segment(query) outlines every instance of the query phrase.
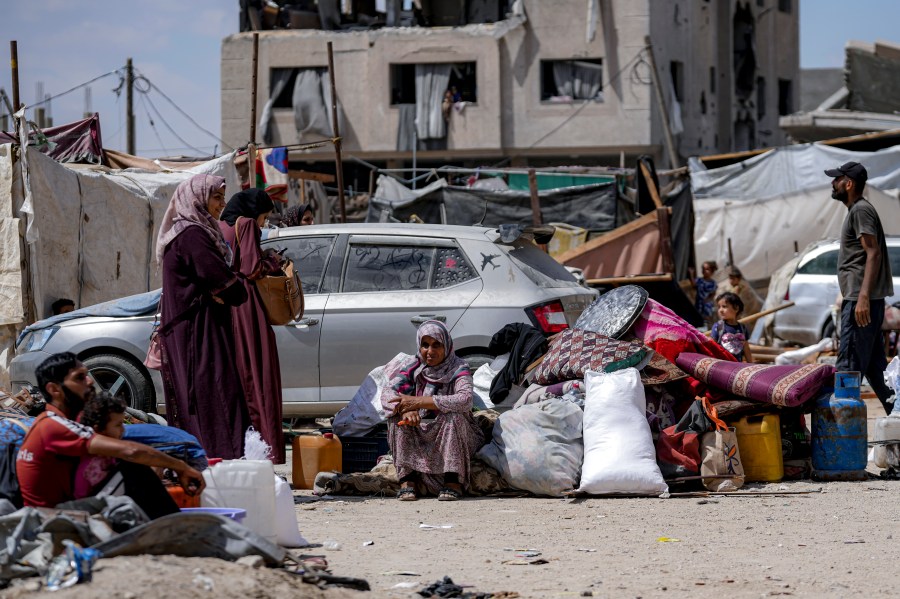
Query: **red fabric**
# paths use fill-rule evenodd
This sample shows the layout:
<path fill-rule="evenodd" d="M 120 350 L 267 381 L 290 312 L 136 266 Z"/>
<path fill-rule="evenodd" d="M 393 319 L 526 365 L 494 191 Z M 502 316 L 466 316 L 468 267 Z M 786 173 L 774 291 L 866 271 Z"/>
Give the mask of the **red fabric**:
<path fill-rule="evenodd" d="M 236 363 L 252 425 L 272 449 L 273 464 L 283 464 L 286 460 L 286 453 L 282 419 L 283 414 L 281 374 L 275 335 L 266 318 L 263 304 L 253 280 L 277 270 L 278 266 L 263 254 L 260 248 L 261 231 L 254 219 L 241 217 L 236 222 L 237 227 L 233 227 L 221 220 L 219 225 L 227 242 L 234 248 L 233 270 L 243 275 L 240 279 L 248 294 L 248 301 L 232 308 L 232 320 Z M 236 229 L 239 233 L 240 243 L 236 242 Z"/>
<path fill-rule="evenodd" d="M 672 478 L 684 476 L 693 476 L 699 474 L 701 462 L 700 449 L 700 438 L 698 433 L 693 431 L 676 431 L 677 425 L 674 425 L 660 432 L 657 443 L 657 461 L 665 478 Z"/>
<path fill-rule="evenodd" d="M 644 309 L 632 328 L 633 334 L 672 363 L 676 363 L 677 356 L 684 352 L 697 353 L 732 362 L 736 361 L 733 355 L 698 330 L 665 306 L 649 298 Z"/>
<path fill-rule="evenodd" d="M 47 404 L 46 411 L 37 417 L 22 445 L 17 457 L 16 468 L 24 506 L 53 507 L 60 503 L 73 499 L 73 483 L 76 469 L 81 459 L 87 456 L 91 440 L 95 434 L 92 429 L 70 420 L 56 407 Z"/>

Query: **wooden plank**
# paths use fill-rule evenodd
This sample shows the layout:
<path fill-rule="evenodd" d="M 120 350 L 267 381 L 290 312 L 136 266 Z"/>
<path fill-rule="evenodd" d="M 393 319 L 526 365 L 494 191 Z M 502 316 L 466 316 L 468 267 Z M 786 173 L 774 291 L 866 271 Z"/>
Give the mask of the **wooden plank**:
<path fill-rule="evenodd" d="M 648 168 L 644 162 L 640 162 L 640 168 L 641 172 L 650 192 L 653 201 L 657 208 L 661 208 L 663 207 L 656 184 L 653 180 Z"/>
<path fill-rule="evenodd" d="M 658 220 L 659 232 L 659 249 L 662 261 L 663 271 L 667 273 L 674 273 L 675 268 L 674 257 L 674 253 L 669 224 L 670 208 L 662 207 L 656 210 Z"/>
<path fill-rule="evenodd" d="M 335 181 L 335 177 L 336 176 L 324 173 L 317 173 L 301 170 L 289 169 L 288 174 L 289 177 L 295 179 L 318 181 L 322 183 L 331 183 Z"/>
<path fill-rule="evenodd" d="M 672 281 L 673 277 L 671 273 L 664 274 L 642 275 L 636 275 L 617 277 L 610 277 L 595 279 L 590 279 L 586 280 L 587 284 L 593 286 L 623 284 L 638 284 L 642 282 L 661 282 Z"/>
<path fill-rule="evenodd" d="M 622 237 L 657 221 L 657 217 L 655 213 L 650 213 L 617 228 L 601 236 L 591 240 L 580 246 L 572 249 L 557 257 L 557 261 L 564 264 L 568 260 L 572 259 Z"/>
<path fill-rule="evenodd" d="M 535 169 L 531 168 L 528 171 L 528 177 L 532 215 L 532 220 L 534 225 L 542 225 L 542 219 L 536 174 Z"/>

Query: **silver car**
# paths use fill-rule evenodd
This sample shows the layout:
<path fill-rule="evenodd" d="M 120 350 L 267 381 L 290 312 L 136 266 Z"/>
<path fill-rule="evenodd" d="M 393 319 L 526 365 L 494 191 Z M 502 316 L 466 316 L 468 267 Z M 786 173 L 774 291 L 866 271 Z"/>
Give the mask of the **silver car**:
<path fill-rule="evenodd" d="M 262 247 L 284 250 L 301 272 L 306 307 L 303 319 L 275 328 L 281 366 L 285 415 L 332 415 L 349 401 L 368 373 L 400 352 L 415 352 L 415 329 L 428 318 L 444 321 L 452 332 L 457 353 L 476 367 L 492 358 L 487 349 L 492 335 L 508 323 L 525 322 L 549 334 L 570 326 L 597 293 L 578 284 L 571 274 L 525 236 L 504 243 L 498 230 L 481 227 L 393 224 L 336 224 L 271 230 Z M 122 318 L 81 317 L 24 336 L 10 367 L 12 385 L 34 384 L 34 369 L 50 354 L 70 350 L 81 357 L 100 386 L 127 398 L 132 406 L 144 410 L 165 409 L 159 372 L 146 369 L 143 364 L 155 315 Z"/>
<path fill-rule="evenodd" d="M 777 337 L 803 345 L 811 345 L 834 334 L 834 325 L 832 321 L 832 309 L 839 294 L 837 267 L 840 244 L 836 239 L 817 243 L 801 257 L 784 300 L 794 302 L 795 306 L 776 313 L 774 323 L 774 332 Z M 900 237 L 887 236 L 886 241 L 895 294 L 886 300 L 888 306 L 900 300 Z"/>

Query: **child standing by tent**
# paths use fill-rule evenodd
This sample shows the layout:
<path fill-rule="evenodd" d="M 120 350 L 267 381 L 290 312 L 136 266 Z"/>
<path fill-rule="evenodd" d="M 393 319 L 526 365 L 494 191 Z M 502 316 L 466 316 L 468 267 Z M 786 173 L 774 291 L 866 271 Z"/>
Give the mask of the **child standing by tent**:
<path fill-rule="evenodd" d="M 718 343 L 730 353 L 739 361 L 752 362 L 753 358 L 749 345 L 749 332 L 746 326 L 738 322 L 738 318 L 743 311 L 744 305 L 740 297 L 733 293 L 727 292 L 716 297 L 716 303 L 720 320 L 713 325 L 711 333 L 712 339 Z"/>
<path fill-rule="evenodd" d="M 715 261 L 706 261 L 702 263 L 701 272 L 702 276 L 695 279 L 694 284 L 696 291 L 695 307 L 699 315 L 702 316 L 708 325 L 714 321 L 714 295 L 717 288 L 717 284 L 713 277 L 716 272 L 718 267 Z"/>

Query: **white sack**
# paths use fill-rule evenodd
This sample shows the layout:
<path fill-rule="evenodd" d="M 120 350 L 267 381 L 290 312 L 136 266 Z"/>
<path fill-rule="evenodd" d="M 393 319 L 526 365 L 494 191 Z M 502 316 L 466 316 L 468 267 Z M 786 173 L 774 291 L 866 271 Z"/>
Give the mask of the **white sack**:
<path fill-rule="evenodd" d="M 582 410 L 570 402 L 554 399 L 535 404 L 528 405 L 501 414 L 494 426 L 492 440 L 478 452 L 478 457 L 497 470 L 511 487 L 531 492 L 538 495 L 559 496 L 564 492 L 574 489 L 578 482 L 583 456 L 582 431 Z"/>
<path fill-rule="evenodd" d="M 585 374 L 586 394 L 584 417 L 584 433 L 585 455 L 579 492 L 597 495 L 621 493 L 629 494 L 658 495 L 669 490 L 658 467 L 650 428 L 646 418 L 646 399 L 638 371 L 632 367 L 611 373 L 589 371 Z"/>
<path fill-rule="evenodd" d="M 473 404 L 476 409 L 493 409 L 494 405 L 490 398 L 490 388 L 494 379 L 505 367 L 508 362 L 510 354 L 506 353 L 499 356 L 489 363 L 481 365 L 473 374 Z"/>
<path fill-rule="evenodd" d="M 389 382 L 391 375 L 401 365 L 414 356 L 400 352 L 386 365 L 377 367 L 370 372 L 349 403 L 336 414 L 333 420 L 332 427 L 335 434 L 339 437 L 358 437 L 365 436 L 386 419 L 381 401 L 382 392 Z"/>
<path fill-rule="evenodd" d="M 275 521 L 277 529 L 277 543 L 284 547 L 305 547 L 310 544 L 299 532 L 293 495 L 290 485 L 283 479 L 276 475 L 275 480 Z"/>

